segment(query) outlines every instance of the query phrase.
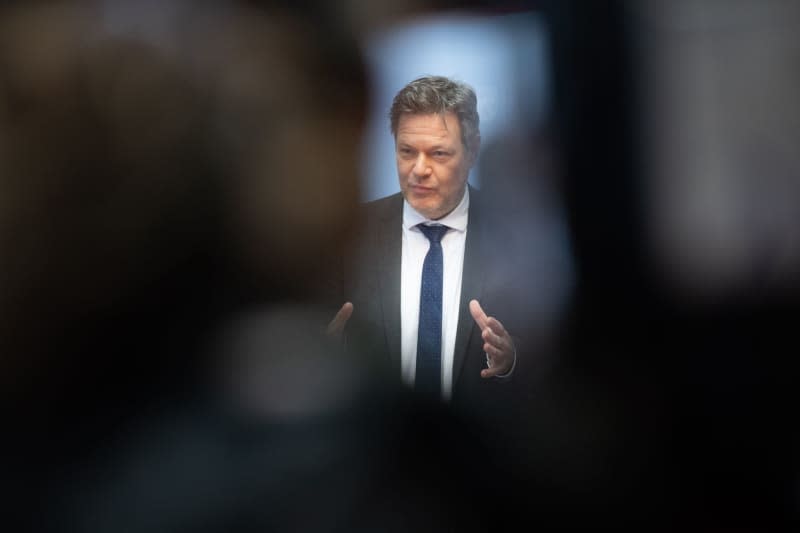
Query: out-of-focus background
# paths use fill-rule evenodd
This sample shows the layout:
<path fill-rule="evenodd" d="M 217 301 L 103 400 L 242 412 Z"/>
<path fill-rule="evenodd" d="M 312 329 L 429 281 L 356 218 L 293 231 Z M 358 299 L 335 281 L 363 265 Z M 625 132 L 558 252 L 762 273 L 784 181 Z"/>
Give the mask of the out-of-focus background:
<path fill-rule="evenodd" d="M 795 323 L 800 312 L 800 8 L 793 0 L 563 1 L 406 0 L 402 2 L 106 1 L 92 2 L 6 2 L 0 9 L 0 399 L 4 424 L 0 470 L 3 530 L 60 531 L 479 531 L 556 526 L 614 526 L 714 530 L 796 530 L 800 522 L 800 477 Z M 445 408 L 424 411 L 393 388 L 380 364 L 348 353 L 322 333 L 338 304 L 325 291 L 325 270 L 350 246 L 359 202 L 397 192 L 387 106 L 403 84 L 423 74 L 442 74 L 470 83 L 478 96 L 484 146 L 471 180 L 491 202 L 496 216 L 520 229 L 509 244 L 530 268 L 532 292 L 518 295 L 536 349 L 536 372 L 526 376 L 513 432 L 494 435 Z"/>

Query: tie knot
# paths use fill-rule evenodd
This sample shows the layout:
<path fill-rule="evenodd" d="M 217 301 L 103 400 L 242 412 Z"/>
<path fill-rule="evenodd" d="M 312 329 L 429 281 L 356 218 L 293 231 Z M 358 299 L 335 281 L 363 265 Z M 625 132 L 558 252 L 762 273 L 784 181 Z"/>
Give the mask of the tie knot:
<path fill-rule="evenodd" d="M 440 225 L 426 225 L 420 224 L 418 227 L 431 243 L 439 243 L 445 234 L 450 228 L 448 226 Z"/>

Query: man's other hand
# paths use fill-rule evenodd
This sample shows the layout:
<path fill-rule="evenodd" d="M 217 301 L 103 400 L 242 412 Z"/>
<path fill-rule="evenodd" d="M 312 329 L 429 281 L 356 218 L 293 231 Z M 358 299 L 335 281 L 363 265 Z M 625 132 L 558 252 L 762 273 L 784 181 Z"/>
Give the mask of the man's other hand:
<path fill-rule="evenodd" d="M 496 318 L 487 316 L 476 299 L 469 302 L 469 309 L 481 332 L 484 343 L 483 348 L 487 356 L 488 368 L 481 370 L 481 377 L 486 378 L 497 376 L 504 376 L 510 372 L 514 363 L 515 353 L 515 348 L 513 340 L 504 327 Z"/>

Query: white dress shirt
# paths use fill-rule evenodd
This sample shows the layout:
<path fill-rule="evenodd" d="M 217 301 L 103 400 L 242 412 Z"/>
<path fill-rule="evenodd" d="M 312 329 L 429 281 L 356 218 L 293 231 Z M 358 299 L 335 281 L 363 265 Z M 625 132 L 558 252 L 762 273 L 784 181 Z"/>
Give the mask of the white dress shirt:
<path fill-rule="evenodd" d="M 454 354 L 461 294 L 463 263 L 468 221 L 469 193 L 467 188 L 461 201 L 453 211 L 441 219 L 434 221 L 427 219 L 404 201 L 402 224 L 401 301 L 401 369 L 403 382 L 412 388 L 415 382 L 421 279 L 424 260 L 429 248 L 429 241 L 416 225 L 421 224 L 440 224 L 452 228 L 442 237 L 443 266 L 441 388 L 443 400 L 449 401 L 452 395 Z"/>

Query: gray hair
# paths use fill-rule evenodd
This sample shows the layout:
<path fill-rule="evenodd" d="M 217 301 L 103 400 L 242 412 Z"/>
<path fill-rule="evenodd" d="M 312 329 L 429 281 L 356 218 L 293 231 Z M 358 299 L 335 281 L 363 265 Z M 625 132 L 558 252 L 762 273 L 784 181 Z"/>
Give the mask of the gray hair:
<path fill-rule="evenodd" d="M 429 114 L 433 113 L 442 114 L 452 112 L 457 116 L 461 130 L 462 143 L 470 153 L 476 146 L 475 142 L 479 136 L 479 116 L 477 110 L 477 99 L 474 91 L 469 85 L 440 76 L 424 76 L 409 83 L 398 92 L 393 101 L 389 113 L 391 134 L 396 137 L 398 125 L 401 116 L 405 114 Z"/>

